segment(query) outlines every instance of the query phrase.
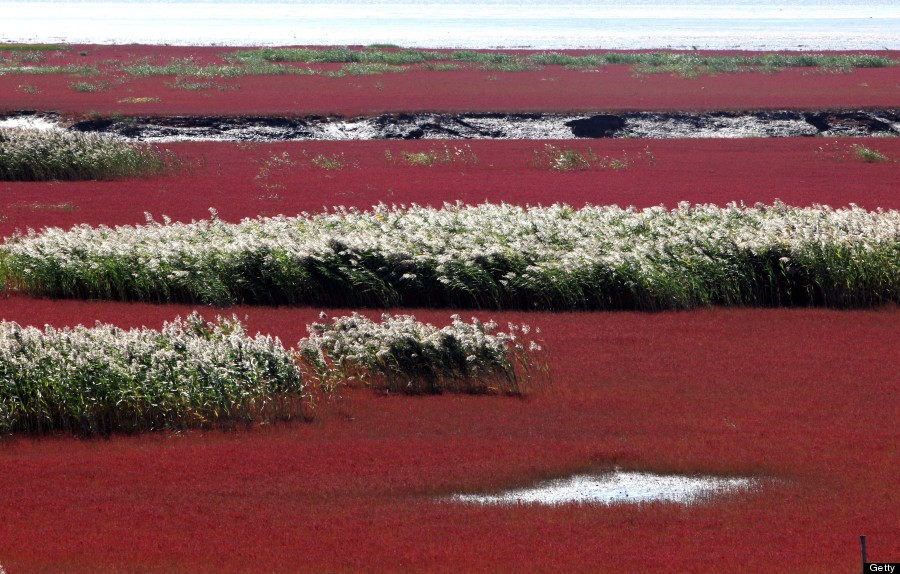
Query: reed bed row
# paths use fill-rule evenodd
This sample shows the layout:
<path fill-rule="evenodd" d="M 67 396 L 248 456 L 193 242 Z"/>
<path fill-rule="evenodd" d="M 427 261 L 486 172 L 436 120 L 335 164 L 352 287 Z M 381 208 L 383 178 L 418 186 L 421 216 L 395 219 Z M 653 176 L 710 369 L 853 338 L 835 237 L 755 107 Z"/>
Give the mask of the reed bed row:
<path fill-rule="evenodd" d="M 0 248 L 0 279 L 10 288 L 42 296 L 220 304 L 301 304 L 331 306 L 410 306 L 539 309 L 679 309 L 711 305 L 813 305 L 848 307 L 900 302 L 900 212 L 857 208 L 791 207 L 778 202 L 772 205 L 680 205 L 671 211 L 661 206 L 639 210 L 614 206 L 525 207 L 502 204 L 389 207 L 381 204 L 368 211 L 341 208 L 316 215 L 247 219 L 235 224 L 213 218 L 187 223 L 149 221 L 140 226 L 51 228 L 9 238 Z"/>
<path fill-rule="evenodd" d="M 134 177 L 146 177 L 166 173 L 179 163 L 173 155 L 143 144 L 123 142 L 102 134 L 11 128 L 0 128 L 0 181 L 94 180 L 107 180 Z"/>
<path fill-rule="evenodd" d="M 308 326 L 311 336 L 298 342 L 297 349 L 286 349 L 277 337 L 258 335 L 251 337 L 236 317 L 208 322 L 197 313 L 166 323 L 159 332 L 148 328 L 126 330 L 110 325 L 56 329 L 47 325 L 43 330 L 0 321 L 0 432 L 44 433 L 58 430 L 85 435 L 216 426 L 310 417 L 316 398 L 328 397 L 344 385 L 363 385 L 392 392 L 409 393 L 460 392 L 522 394 L 528 380 L 546 371 L 536 359 L 540 347 L 531 339 L 526 347 L 528 326 L 510 325 L 510 333 L 496 332 L 496 323 L 464 322 L 455 315 L 451 325 L 442 329 L 418 322 L 411 316 L 383 316 L 381 324 L 355 314 Z"/>

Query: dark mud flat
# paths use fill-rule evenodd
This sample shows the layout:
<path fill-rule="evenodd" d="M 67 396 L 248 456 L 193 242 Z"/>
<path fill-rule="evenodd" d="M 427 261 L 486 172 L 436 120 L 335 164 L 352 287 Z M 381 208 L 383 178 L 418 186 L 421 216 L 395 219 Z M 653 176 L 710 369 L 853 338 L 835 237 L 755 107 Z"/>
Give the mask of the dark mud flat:
<path fill-rule="evenodd" d="M 70 130 L 107 133 L 129 140 L 156 142 L 187 141 L 280 141 L 303 140 L 530 139 L 645 138 L 649 139 L 698 138 L 849 136 L 900 136 L 900 110 L 832 110 L 828 111 L 763 111 L 688 113 L 637 112 L 610 114 L 506 114 L 488 113 L 456 114 L 386 114 L 375 117 L 261 117 L 193 116 L 93 118 L 76 122 L 68 126 Z M 20 112 L 9 115 L 21 118 L 29 115 L 59 124 L 58 117 L 34 112 Z"/>

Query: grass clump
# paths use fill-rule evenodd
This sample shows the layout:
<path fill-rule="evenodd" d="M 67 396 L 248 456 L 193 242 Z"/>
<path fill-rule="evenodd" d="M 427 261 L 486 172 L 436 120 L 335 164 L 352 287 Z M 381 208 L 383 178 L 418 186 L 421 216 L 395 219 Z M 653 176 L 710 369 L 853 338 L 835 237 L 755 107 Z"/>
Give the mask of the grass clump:
<path fill-rule="evenodd" d="M 606 63 L 601 55 L 592 54 L 580 56 L 575 56 L 554 52 L 547 52 L 543 53 L 533 54 L 528 59 L 535 65 L 557 65 L 572 68 L 597 67 L 604 65 Z"/>
<path fill-rule="evenodd" d="M 407 67 L 378 62 L 372 63 L 350 63 L 343 66 L 338 74 L 355 75 L 353 76 L 366 75 L 377 75 L 389 73 L 399 73 L 407 71 Z"/>
<path fill-rule="evenodd" d="M 847 307 L 900 303 L 900 212 L 819 207 L 686 205 L 670 211 L 660 207 L 639 210 L 607 206 L 524 207 L 497 205 L 391 208 L 379 205 L 371 212 L 341 209 L 313 216 L 258 218 L 231 225 L 215 218 L 188 224 L 150 221 L 144 226 L 56 229 L 10 238 L 0 248 L 0 280 L 10 288 L 42 296 L 230 304 L 240 303 L 339 306 L 409 306 L 544 309 L 677 309 L 711 305 L 811 305 Z"/>
<path fill-rule="evenodd" d="M 190 91 L 203 91 L 211 89 L 225 89 L 225 87 L 211 81 L 201 82 L 191 82 L 185 77 L 179 75 L 173 83 L 167 83 L 168 86 L 176 89 Z"/>
<path fill-rule="evenodd" d="M 850 147 L 854 157 L 868 163 L 879 163 L 892 161 L 889 157 L 878 151 L 859 144 L 855 144 Z"/>
<path fill-rule="evenodd" d="M 81 93 L 93 93 L 106 91 L 110 86 L 105 82 L 74 82 L 69 85 L 75 91 Z"/>
<path fill-rule="evenodd" d="M 837 141 L 821 145 L 814 153 L 823 160 L 854 161 L 862 161 L 868 163 L 882 163 L 895 161 L 890 157 L 879 151 L 857 143 L 850 145 Z"/>
<path fill-rule="evenodd" d="M 452 317 L 452 325 L 442 329 L 416 321 L 414 316 L 382 314 L 380 324 L 354 312 L 353 316 L 336 318 L 330 323 L 315 323 L 307 327 L 311 336 L 298 344 L 299 354 L 306 368 L 327 388 L 353 381 L 390 392 L 412 394 L 436 394 L 444 392 L 525 394 L 527 382 L 546 372 L 546 366 L 536 356 L 542 347 L 528 337 L 530 327 L 509 324 L 510 332 L 495 333 L 498 324 L 492 322 L 484 323 L 474 318 L 472 323 L 463 322 L 457 314 Z"/>
<path fill-rule="evenodd" d="M 519 61 L 518 57 L 513 54 L 498 52 L 482 52 L 470 50 L 458 50 L 450 53 L 449 58 L 455 61 L 486 64 L 511 64 Z"/>
<path fill-rule="evenodd" d="M 43 331 L 4 321 L 0 325 L 0 432 L 43 433 L 60 430 L 80 435 L 186 428 L 300 417 L 309 393 L 292 354 L 283 348 L 277 338 L 263 336 L 250 337 L 236 318 L 207 322 L 197 313 L 165 324 L 160 332 L 145 328 L 125 330 L 109 325 L 55 329 L 47 325 Z"/>
<path fill-rule="evenodd" d="M 322 154 L 318 154 L 310 160 L 311 164 L 321 169 L 330 171 L 333 170 L 340 170 L 344 168 L 347 163 L 343 153 L 338 154 L 333 154 L 329 156 Z"/>
<path fill-rule="evenodd" d="M 289 175 L 296 164 L 288 152 L 284 151 L 281 154 L 273 153 L 266 160 L 259 162 L 260 167 L 254 178 L 254 183 L 264 189 L 271 190 L 284 189 L 284 182 Z"/>
<path fill-rule="evenodd" d="M 423 67 L 425 70 L 434 71 L 454 71 L 464 69 L 463 65 L 452 63 L 434 63 L 430 62 L 424 64 Z"/>
<path fill-rule="evenodd" d="M 161 101 L 161 98 L 154 96 L 141 96 L 137 97 L 128 97 L 117 100 L 117 103 L 139 104 L 152 103 L 157 103 Z"/>
<path fill-rule="evenodd" d="M 118 141 L 100 134 L 0 128 L 0 181 L 94 180 L 106 180 L 133 177 L 145 177 L 162 174 L 176 166 L 177 162 L 172 155 L 160 152 L 149 146 Z"/>
<path fill-rule="evenodd" d="M 401 151 L 400 156 L 405 164 L 410 166 L 429 167 L 436 165 L 446 165 L 454 163 L 461 163 L 465 165 L 476 165 L 479 159 L 469 145 L 464 145 L 460 147 L 444 145 L 441 149 L 437 150 L 433 149 L 419 152 Z M 385 151 L 385 160 L 392 164 L 398 163 L 392 151 L 389 149 Z"/>
<path fill-rule="evenodd" d="M 562 172 L 596 169 L 611 169 L 616 171 L 626 169 L 640 161 L 645 161 L 650 165 L 655 165 L 655 159 L 649 148 L 637 154 L 629 154 L 624 151 L 621 158 L 610 156 L 599 156 L 590 148 L 583 151 L 553 144 L 547 144 L 540 150 L 533 151 L 533 165 L 541 169 L 549 169 Z"/>
<path fill-rule="evenodd" d="M 24 66 L 17 64 L 12 65 L 0 65 L 0 76 L 12 74 L 31 75 L 67 74 L 72 76 L 87 77 L 99 75 L 100 71 L 96 66 L 78 65 L 52 66 Z"/>
<path fill-rule="evenodd" d="M 487 71 L 510 72 L 524 72 L 539 69 L 539 67 L 534 65 L 527 61 L 514 60 L 509 62 L 491 62 L 485 63 L 479 66 L 478 69 Z"/>

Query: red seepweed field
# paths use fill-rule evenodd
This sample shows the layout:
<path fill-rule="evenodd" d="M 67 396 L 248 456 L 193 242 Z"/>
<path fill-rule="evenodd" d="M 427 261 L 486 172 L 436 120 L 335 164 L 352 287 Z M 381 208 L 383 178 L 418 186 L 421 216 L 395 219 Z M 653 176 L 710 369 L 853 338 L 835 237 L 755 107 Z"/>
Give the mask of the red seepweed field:
<path fill-rule="evenodd" d="M 661 313 L 567 313 L 432 309 L 391 309 L 443 326 L 453 313 L 538 326 L 550 359 L 551 382 L 520 398 L 458 395 L 406 397 L 355 389 L 317 407 L 313 421 L 247 428 L 88 439 L 15 436 L 0 441 L 0 564 L 6 572 L 310 572 L 372 571 L 601 572 L 845 572 L 859 569 L 859 535 L 867 534 L 869 560 L 900 560 L 898 452 L 900 309 L 890 307 L 865 310 L 720 308 Z M 144 223 L 144 212 L 185 221 L 207 217 L 211 206 L 227 221 L 341 205 L 470 203 L 667 205 L 737 201 L 900 209 L 897 162 L 864 163 L 846 153 L 856 143 L 900 159 L 898 138 L 710 140 L 611 140 L 552 142 L 614 158 L 638 158 L 625 169 L 595 169 L 562 173 L 535 166 L 542 141 L 194 143 L 162 144 L 183 159 L 181 171 L 166 176 L 114 182 L 0 182 L 0 236 L 31 227 Z M 749 73 L 687 79 L 664 74 L 635 79 L 625 66 L 594 75 L 550 66 L 541 71 L 496 73 L 497 80 L 481 80 L 487 71 L 415 72 L 358 78 L 238 78 L 242 89 L 160 93 L 160 104 L 116 104 L 122 93 L 74 93 L 62 75 L 26 79 L 41 90 L 29 99 L 15 89 L 22 76 L 0 76 L 0 105 L 7 109 L 201 114 L 366 113 L 419 110 L 740 109 L 795 107 L 889 107 L 899 101 L 898 67 L 841 74 Z M 444 501 L 449 494 L 499 491 L 547 479 L 615 468 L 656 472 L 758 477 L 762 487 L 691 506 L 659 503 L 638 505 L 472 506 Z M 0 319 L 39 326 L 104 323 L 155 328 L 197 306 L 38 299 L 7 291 L 0 299 Z M 321 308 L 199 308 L 207 316 L 237 314 L 251 330 L 275 335 L 294 346 Z M 467 147 L 478 163 L 414 166 L 392 159 L 445 146 Z M 67 58 L 116 52 L 214 58 L 211 48 L 73 47 Z M 117 86 L 139 96 L 169 88 L 157 77 Z M 341 168 L 323 169 L 313 159 L 339 157 Z M 351 309 L 324 309 L 334 317 Z M 382 310 L 359 310 L 375 319 Z"/>
<path fill-rule="evenodd" d="M 373 75 L 350 75 L 342 77 L 278 75 L 188 79 L 187 83 L 208 84 L 200 89 L 186 89 L 174 75 L 144 77 L 121 73 L 118 66 L 145 63 L 160 65 L 186 61 L 201 66 L 226 64 L 223 57 L 238 48 L 117 45 L 113 46 L 72 46 L 63 51 L 49 52 L 40 65 L 99 67 L 100 75 L 0 75 L 1 109 L 54 111 L 79 117 L 88 113 L 136 115 L 287 115 L 334 114 L 347 116 L 426 111 L 453 112 L 489 111 L 506 112 L 596 111 L 809 109 L 813 108 L 844 109 L 897 107 L 900 73 L 898 67 L 858 68 L 847 74 L 821 68 L 787 68 L 775 73 L 736 73 L 684 78 L 672 74 L 643 74 L 628 65 L 609 65 L 594 69 L 571 69 L 555 65 L 511 73 L 469 66 L 459 70 L 433 71 L 414 66 L 405 72 Z M 338 71 L 340 63 L 289 64 L 325 72 Z M 98 87 L 92 92 L 78 92 L 73 85 L 83 81 Z M 898 51 L 877 51 L 869 53 L 896 60 Z M 709 55 L 747 55 L 741 52 L 696 52 Z M 505 51 L 526 57 L 534 51 Z M 577 56 L 587 51 L 566 51 Z"/>

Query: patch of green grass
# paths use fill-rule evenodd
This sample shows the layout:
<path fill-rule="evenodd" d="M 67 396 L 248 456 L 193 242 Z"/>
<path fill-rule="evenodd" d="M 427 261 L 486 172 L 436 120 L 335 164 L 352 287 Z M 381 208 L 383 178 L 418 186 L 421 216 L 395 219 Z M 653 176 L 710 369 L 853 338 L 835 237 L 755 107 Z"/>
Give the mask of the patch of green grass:
<path fill-rule="evenodd" d="M 97 82 L 93 83 L 84 81 L 85 82 L 74 82 L 70 83 L 70 87 L 77 92 L 84 93 L 92 93 L 105 91 L 109 89 L 109 84 L 105 82 Z"/>
<path fill-rule="evenodd" d="M 68 50 L 71 48 L 64 44 L 33 44 L 11 43 L 0 43 L 0 51 L 55 51 Z"/>
<path fill-rule="evenodd" d="M 516 55 L 502 52 L 478 52 L 470 50 L 460 50 L 451 52 L 449 56 L 451 60 L 472 63 L 491 64 L 511 64 L 521 61 Z"/>
<path fill-rule="evenodd" d="M 750 56 L 703 56 L 698 54 L 670 53 L 661 52 L 653 54 L 636 54 L 633 62 L 639 72 L 648 73 L 671 72 L 687 77 L 693 77 L 706 74 L 733 73 L 756 71 L 772 72 L 788 68 L 803 67 L 813 67 L 823 71 L 837 71 L 845 73 L 857 68 L 885 67 L 895 65 L 899 62 L 881 56 L 867 55 L 802 54 L 797 55 L 765 54 Z"/>
<path fill-rule="evenodd" d="M 197 82 L 191 82 L 186 77 L 181 76 L 177 77 L 175 82 L 165 84 L 171 87 L 177 89 L 191 91 L 201 91 L 215 89 L 221 91 L 228 90 L 227 86 L 219 84 L 213 81 Z"/>
<path fill-rule="evenodd" d="M 430 63 L 430 62 L 423 65 L 423 69 L 431 71 L 453 71 L 458 70 L 465 69 L 463 65 L 452 63 Z"/>
<path fill-rule="evenodd" d="M 256 50 L 245 50 L 233 52 L 222 57 L 232 61 L 247 64 L 260 61 L 271 62 L 335 63 L 343 63 L 405 65 L 417 64 L 440 59 L 444 59 L 440 53 L 428 51 L 408 49 L 393 50 L 367 49 L 362 50 L 339 47 L 322 49 L 300 48 L 264 48 Z"/>
<path fill-rule="evenodd" d="M 577 171 L 590 169 L 592 166 L 592 161 L 596 161 L 597 157 L 590 149 L 584 152 L 551 144 L 546 144 L 544 148 L 539 152 L 535 150 L 533 163 L 537 167 L 559 171 Z"/>
<path fill-rule="evenodd" d="M 165 64 L 153 64 L 148 61 L 142 61 L 134 64 L 121 67 L 121 71 L 137 77 L 168 76 L 188 76 L 192 77 L 207 76 L 205 77 L 228 75 L 230 71 L 229 66 L 202 66 L 189 57 L 181 59 L 174 59 Z"/>
<path fill-rule="evenodd" d="M 467 165 L 476 165 L 478 162 L 478 156 L 472 151 L 470 146 L 466 145 L 460 147 L 444 145 L 441 149 L 431 149 L 420 152 L 401 151 L 402 160 L 409 166 L 430 167 L 434 165 L 444 165 L 458 162 Z M 385 152 L 385 158 L 389 163 L 396 164 L 396 159 L 392 151 L 388 149 Z"/>
<path fill-rule="evenodd" d="M 256 185 L 267 190 L 279 190 L 285 187 L 283 181 L 297 164 L 285 150 L 282 154 L 273 153 L 265 160 L 260 162 L 260 167 L 254 179 Z"/>
<path fill-rule="evenodd" d="M 855 144 L 847 145 L 847 143 L 838 140 L 842 137 L 854 137 L 852 136 L 837 136 L 839 139 L 825 144 L 821 146 L 813 153 L 821 159 L 828 161 L 863 161 L 867 163 L 878 163 L 891 162 L 895 160 L 883 153 L 876 150 L 860 144 Z"/>
<path fill-rule="evenodd" d="M 590 147 L 583 151 L 553 144 L 546 144 L 542 149 L 533 151 L 533 165 L 539 168 L 565 172 L 572 171 L 580 171 L 594 169 L 611 169 L 616 171 L 626 169 L 640 161 L 645 162 L 649 165 L 655 165 L 655 158 L 649 148 L 636 154 L 630 154 L 623 151 L 622 157 L 606 156 L 599 156 Z"/>
<path fill-rule="evenodd" d="M 571 68 L 598 67 L 606 63 L 600 55 L 596 54 L 592 54 L 580 56 L 575 56 L 553 52 L 547 52 L 543 53 L 533 54 L 528 58 L 534 65 L 558 65 Z"/>
<path fill-rule="evenodd" d="M 479 70 L 506 72 L 522 72 L 540 69 L 540 67 L 526 61 L 516 61 L 502 62 L 492 62 L 483 64 L 478 67 Z"/>
<path fill-rule="evenodd" d="M 408 71 L 406 67 L 383 63 L 350 63 L 342 66 L 340 73 L 350 75 L 378 75 L 388 73 L 400 73 Z"/>
<path fill-rule="evenodd" d="M 868 163 L 879 163 L 892 161 L 889 157 L 878 151 L 859 144 L 855 144 L 850 147 L 854 156 L 854 157 Z"/>
<path fill-rule="evenodd" d="M 395 65 L 407 65 L 418 64 L 442 58 L 438 52 L 407 49 L 393 51 L 369 50 L 360 53 L 361 62 L 370 63 L 381 63 Z"/>
<path fill-rule="evenodd" d="M 402 155 L 408 165 L 415 166 L 426 166 L 430 167 L 436 163 L 445 163 L 449 160 L 433 151 L 423 152 L 411 152 L 403 151 Z"/>
<path fill-rule="evenodd" d="M 897 61 L 882 56 L 868 55 L 801 54 L 797 55 L 767 54 L 748 56 L 708 56 L 696 53 L 666 52 L 617 53 L 613 52 L 573 56 L 556 52 L 547 52 L 530 55 L 530 62 L 541 65 L 558 65 L 574 68 L 591 68 L 609 65 L 632 65 L 639 74 L 672 73 L 687 77 L 725 73 L 738 73 L 752 71 L 770 72 L 793 67 L 815 67 L 824 70 L 849 71 L 856 68 L 883 67 L 897 65 Z"/>
<path fill-rule="evenodd" d="M 15 60 L 20 62 L 35 63 L 40 63 L 46 61 L 46 56 L 44 52 L 36 51 L 25 51 L 16 53 Z"/>
<path fill-rule="evenodd" d="M 86 77 L 99 75 L 100 73 L 96 66 L 89 66 L 85 65 L 79 66 L 74 65 L 58 66 L 24 66 L 18 65 L 4 66 L 0 65 L 0 76 L 13 74 L 32 75 L 42 75 L 65 74 L 76 76 Z"/>
<path fill-rule="evenodd" d="M 318 74 L 324 72 L 283 64 L 291 62 L 314 64 L 334 63 L 347 64 L 340 72 L 327 72 L 331 76 L 381 74 L 403 71 L 401 67 L 420 65 L 429 70 L 441 71 L 457 69 L 452 63 L 479 65 L 480 69 L 502 72 L 521 72 L 549 65 L 588 70 L 608 65 L 630 65 L 639 74 L 674 73 L 688 78 L 704 74 L 737 73 L 751 71 L 770 73 L 790 67 L 812 67 L 824 72 L 849 72 L 857 68 L 896 66 L 898 61 L 883 56 L 867 54 L 842 55 L 838 54 L 763 54 L 748 56 L 729 56 L 705 55 L 695 52 L 590 53 L 575 56 L 556 52 L 545 52 L 524 56 L 508 52 L 467 50 L 437 51 L 401 48 L 385 44 L 375 44 L 365 48 L 332 47 L 324 48 L 265 48 L 235 51 L 221 54 L 226 64 L 203 64 L 191 58 L 174 59 L 165 63 L 157 63 L 148 58 L 128 63 L 113 61 L 103 65 L 134 76 L 232 77 L 249 75 Z M 30 45 L 8 45 L 21 46 L 21 50 L 0 51 L 0 74 L 53 74 L 66 73 L 86 76 L 100 73 L 95 66 L 43 66 L 44 53 Z M 39 65 L 22 65 L 29 62 Z"/>
<path fill-rule="evenodd" d="M 312 70 L 280 65 L 257 59 L 230 65 L 208 64 L 200 64 L 192 58 L 183 58 L 181 59 L 174 59 L 164 64 L 154 64 L 149 61 L 142 61 L 129 65 L 119 65 L 119 70 L 137 77 L 172 76 L 210 78 L 215 77 L 235 77 L 251 75 L 283 75 L 287 74 L 300 75 L 306 75 L 316 73 Z"/>
<path fill-rule="evenodd" d="M 343 152 L 339 154 L 333 154 L 329 156 L 322 154 L 316 156 L 310 160 L 313 165 L 321 169 L 328 170 L 340 170 L 344 168 L 346 164 Z"/>
<path fill-rule="evenodd" d="M 161 101 L 161 98 L 154 96 L 139 96 L 137 97 L 128 97 L 117 100 L 117 103 L 142 104 L 147 103 L 157 103 Z"/>

